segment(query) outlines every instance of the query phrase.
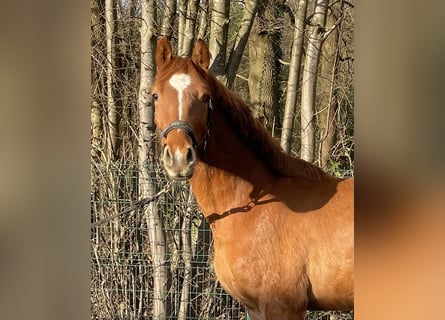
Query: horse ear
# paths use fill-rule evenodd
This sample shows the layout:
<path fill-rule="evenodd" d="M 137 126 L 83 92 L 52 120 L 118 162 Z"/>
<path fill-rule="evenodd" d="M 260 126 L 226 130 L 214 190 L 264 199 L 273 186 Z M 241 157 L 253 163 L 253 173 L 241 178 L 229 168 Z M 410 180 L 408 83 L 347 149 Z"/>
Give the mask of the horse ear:
<path fill-rule="evenodd" d="M 202 39 L 198 39 L 198 40 L 193 50 L 192 56 L 192 60 L 195 64 L 199 66 L 205 70 L 208 70 L 210 62 L 210 56 L 211 56 L 208 48 L 204 41 Z"/>
<path fill-rule="evenodd" d="M 166 36 L 163 36 L 158 40 L 156 50 L 155 57 L 155 61 L 158 68 L 160 68 L 169 62 L 172 58 L 172 49 L 170 44 Z"/>

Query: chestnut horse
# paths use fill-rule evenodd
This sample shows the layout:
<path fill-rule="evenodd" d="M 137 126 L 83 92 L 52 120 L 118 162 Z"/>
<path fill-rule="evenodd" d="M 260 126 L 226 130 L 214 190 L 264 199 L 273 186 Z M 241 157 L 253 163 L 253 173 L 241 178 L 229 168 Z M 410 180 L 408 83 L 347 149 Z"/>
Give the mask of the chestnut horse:
<path fill-rule="evenodd" d="M 151 91 L 155 107 L 155 123 L 161 131 L 160 139 L 163 146 L 161 160 L 171 180 L 189 180 L 197 201 L 211 228 L 214 241 L 214 270 L 223 288 L 247 307 L 251 319 L 304 319 L 306 309 L 319 310 L 348 310 L 353 308 L 353 180 L 334 178 L 310 163 L 286 155 L 277 143 L 253 116 L 245 103 L 216 79 L 209 71 L 210 53 L 202 39 L 197 41 L 191 58 L 174 57 L 168 40 L 164 37 L 158 41 L 155 58 L 158 70 Z"/>

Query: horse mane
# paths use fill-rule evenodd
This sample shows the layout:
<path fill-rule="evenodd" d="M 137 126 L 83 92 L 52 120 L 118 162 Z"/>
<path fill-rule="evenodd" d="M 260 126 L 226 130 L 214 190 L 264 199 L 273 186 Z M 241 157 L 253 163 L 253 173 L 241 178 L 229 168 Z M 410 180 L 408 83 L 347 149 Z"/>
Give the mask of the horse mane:
<path fill-rule="evenodd" d="M 269 169 L 279 176 L 294 177 L 302 177 L 311 180 L 319 180 L 327 175 L 322 169 L 302 159 L 292 157 L 285 153 L 279 144 L 256 118 L 254 118 L 250 109 L 244 101 L 222 84 L 211 74 L 207 72 L 207 78 L 213 94 L 213 99 L 223 111 L 229 120 L 234 125 L 233 127 L 238 129 L 240 135 Z"/>

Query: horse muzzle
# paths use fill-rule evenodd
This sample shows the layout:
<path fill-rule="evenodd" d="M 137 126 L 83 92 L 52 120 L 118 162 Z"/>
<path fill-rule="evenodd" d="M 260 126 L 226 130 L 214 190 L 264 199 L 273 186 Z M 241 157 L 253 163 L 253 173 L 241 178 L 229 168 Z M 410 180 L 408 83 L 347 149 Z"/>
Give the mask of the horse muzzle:
<path fill-rule="evenodd" d="M 190 178 L 193 174 L 195 168 L 196 162 L 196 152 L 192 146 L 184 148 L 181 151 L 178 147 L 174 150 L 167 145 L 165 145 L 162 153 L 161 160 L 164 167 L 170 179 L 178 181 L 186 180 Z"/>
<path fill-rule="evenodd" d="M 187 122 L 178 120 L 171 123 L 162 131 L 162 136 L 166 141 L 162 153 L 161 160 L 167 173 L 172 180 L 180 181 L 189 179 L 193 174 L 197 159 L 195 148 L 197 148 L 197 140 L 192 128 Z M 173 141 L 173 144 L 167 144 L 167 137 L 170 133 L 170 141 Z M 184 136 L 184 132 L 190 140 L 185 143 Z M 191 144 L 188 143 L 191 139 Z"/>

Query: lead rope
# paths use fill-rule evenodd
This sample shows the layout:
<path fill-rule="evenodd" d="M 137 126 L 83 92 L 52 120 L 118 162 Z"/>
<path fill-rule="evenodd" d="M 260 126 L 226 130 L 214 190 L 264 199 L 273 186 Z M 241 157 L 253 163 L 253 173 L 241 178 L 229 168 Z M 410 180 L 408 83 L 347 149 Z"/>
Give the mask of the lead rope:
<path fill-rule="evenodd" d="M 159 198 L 162 194 L 167 193 L 169 190 L 171 185 L 171 181 L 168 181 L 164 188 L 153 196 L 151 197 L 142 199 L 136 202 L 133 206 L 122 211 L 107 218 L 103 219 L 91 224 L 91 229 L 93 229 L 102 224 L 110 221 L 121 216 L 129 213 L 137 209 L 142 209 L 150 203 L 154 201 Z"/>

